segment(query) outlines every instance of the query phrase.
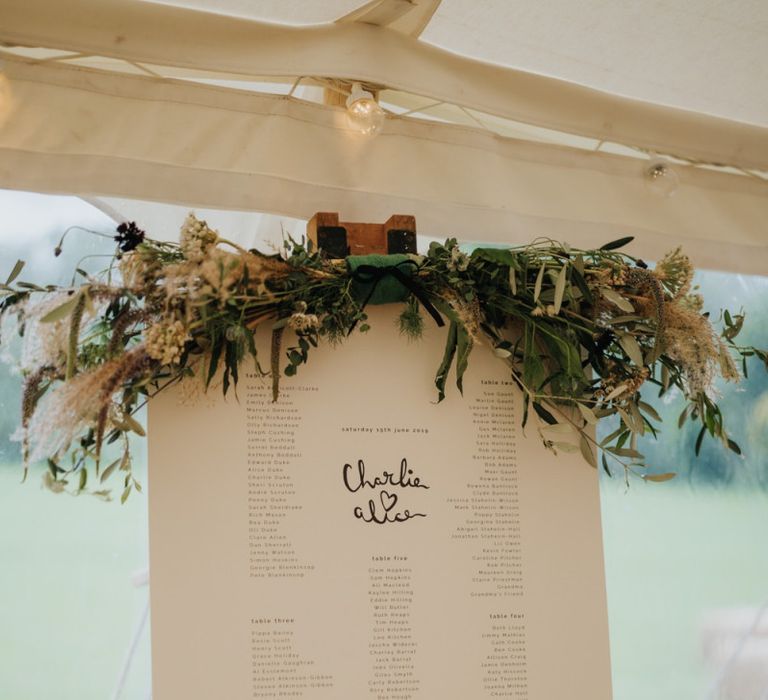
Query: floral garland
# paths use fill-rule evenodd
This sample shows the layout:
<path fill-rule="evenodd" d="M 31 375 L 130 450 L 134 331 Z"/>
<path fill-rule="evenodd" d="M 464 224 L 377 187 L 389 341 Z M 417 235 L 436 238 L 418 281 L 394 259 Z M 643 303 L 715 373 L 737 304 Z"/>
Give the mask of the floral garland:
<path fill-rule="evenodd" d="M 453 238 L 441 245 L 433 243 L 426 255 L 333 260 L 303 243 L 287 240 L 282 254 L 267 255 L 232 244 L 190 213 L 182 228 L 179 244 L 152 240 L 132 222 L 117 226 L 115 257 L 108 269 L 69 289 L 16 282 L 24 264 L 19 260 L 1 291 L 0 317 L 14 321 L 23 339 L 19 363 L 24 379 L 21 425 L 18 433 L 25 465 L 46 458 L 45 484 L 52 490 L 110 496 L 102 485 L 115 471 L 122 475 L 122 502 L 138 484 L 131 471 L 130 433 L 145 434 L 134 413 L 161 390 L 175 383 L 206 388 L 219 376 L 224 394 L 237 382 L 242 362 L 253 360 L 260 374 L 271 374 L 275 401 L 281 373 L 294 376 L 320 342 L 341 343 L 352 331 L 367 332 L 366 303 L 396 300 L 403 302 L 398 328 L 409 339 L 418 339 L 424 328 L 423 308 L 447 328 L 445 352 L 435 377 L 438 399 L 443 400 L 451 366 L 460 391 L 472 348 L 483 346 L 504 362 L 524 396 L 523 426 L 533 416 L 544 446 L 555 451 L 580 451 L 586 461 L 611 473 L 614 466 L 652 481 L 671 479 L 674 473 L 648 473 L 636 440 L 647 432 L 655 437 L 660 416 L 639 395 L 642 385 L 655 385 L 661 394 L 676 386 L 688 400 L 681 418 L 701 423 L 696 452 L 707 433 L 738 453 L 740 448 L 728 437 L 712 386 L 718 375 L 732 382 L 741 378 L 734 359 L 757 358 L 768 367 L 768 352 L 735 344 L 745 316 L 722 313 L 723 332 L 716 332 L 692 288 L 693 265 L 678 249 L 666 255 L 652 271 L 642 261 L 617 251 L 632 238 L 619 239 L 596 250 L 579 250 L 547 239 L 508 249 L 479 248 L 466 255 Z M 269 370 L 262 370 L 255 342 L 255 329 L 264 323 L 272 330 Z M 618 415 L 618 427 L 598 444 L 592 429 L 599 419 Z M 114 451 L 119 446 L 118 457 L 105 466 L 103 455 Z"/>

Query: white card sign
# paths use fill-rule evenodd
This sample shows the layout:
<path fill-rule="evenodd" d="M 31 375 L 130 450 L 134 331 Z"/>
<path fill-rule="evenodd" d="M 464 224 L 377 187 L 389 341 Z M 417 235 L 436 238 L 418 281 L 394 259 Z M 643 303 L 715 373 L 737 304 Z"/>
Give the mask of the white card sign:
<path fill-rule="evenodd" d="M 370 333 L 353 335 L 341 348 L 314 350 L 297 377 L 283 382 L 281 400 L 272 404 L 269 382 L 245 370 L 235 398 L 212 391 L 196 403 L 184 403 L 178 390 L 157 397 L 150 409 L 150 529 L 154 700 L 189 700 L 279 698 L 379 700 L 610 698 L 610 669 L 597 474 L 576 455 L 554 456 L 543 448 L 535 429 L 520 430 L 520 398 L 503 364 L 484 346 L 473 350 L 462 396 L 453 386 L 439 405 L 432 378 L 442 356 L 443 330 L 431 327 L 422 341 L 408 344 L 396 334 L 394 308 L 373 309 Z"/>

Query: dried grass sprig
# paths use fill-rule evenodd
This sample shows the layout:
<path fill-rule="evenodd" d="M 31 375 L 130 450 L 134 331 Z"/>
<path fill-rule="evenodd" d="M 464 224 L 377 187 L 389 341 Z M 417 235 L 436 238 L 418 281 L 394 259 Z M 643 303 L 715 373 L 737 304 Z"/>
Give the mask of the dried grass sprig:
<path fill-rule="evenodd" d="M 67 349 L 67 356 L 65 376 L 65 380 L 69 380 L 74 376 L 76 369 L 79 336 L 81 324 L 86 305 L 86 295 L 82 293 L 78 295 L 78 299 L 70 318 L 70 325 Z"/>
<path fill-rule="evenodd" d="M 21 428 L 22 457 L 25 470 L 24 477 L 26 478 L 30 455 L 29 425 L 37 407 L 38 402 L 44 392 L 41 388 L 42 383 L 64 378 L 54 366 L 42 366 L 26 376 L 23 384 L 22 395 Z"/>

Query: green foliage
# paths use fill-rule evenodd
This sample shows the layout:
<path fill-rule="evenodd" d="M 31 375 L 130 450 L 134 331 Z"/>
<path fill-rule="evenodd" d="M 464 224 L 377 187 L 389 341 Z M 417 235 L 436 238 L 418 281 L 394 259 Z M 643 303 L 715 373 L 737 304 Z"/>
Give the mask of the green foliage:
<path fill-rule="evenodd" d="M 750 357 L 768 366 L 765 350 L 735 344 L 744 324 L 744 314 L 723 314 L 723 339 L 718 339 L 689 289 L 692 270 L 686 257 L 674 250 L 654 271 L 617 250 L 630 241 L 625 237 L 595 250 L 576 250 L 548 239 L 509 249 L 478 248 L 468 256 L 454 239 L 431 245 L 426 255 L 395 260 L 409 265 L 405 305 L 398 322 L 401 333 L 411 340 L 420 337 L 424 323 L 419 306 L 448 320 L 445 350 L 434 379 L 439 401 L 445 398 L 451 369 L 460 393 L 473 348 L 482 343 L 504 363 L 524 396 L 523 424 L 533 420 L 545 446 L 555 451 L 580 452 L 587 462 L 610 473 L 615 466 L 653 482 L 671 478 L 672 471 L 648 473 L 637 440 L 657 433 L 661 415 L 640 396 L 642 385 L 658 385 L 661 395 L 674 390 L 687 398 L 680 426 L 689 420 L 699 426 L 693 450 L 699 455 L 709 434 L 738 455 L 740 448 L 726 430 L 723 412 L 701 381 L 716 370 L 733 379 L 732 357 L 740 357 L 745 371 Z M 341 343 L 352 331 L 368 331 L 366 306 L 383 274 L 362 285 L 356 271 L 301 242 L 286 240 L 283 256 L 268 256 L 238 248 L 190 216 L 178 245 L 146 239 L 139 228 L 128 251 L 122 234 L 117 255 L 124 280 L 113 281 L 113 264 L 102 276 L 81 275 L 83 282 L 68 289 L 14 282 L 23 268 L 17 262 L 1 291 L 0 313 L 18 315 L 21 332 L 66 333 L 65 353 L 46 357 L 27 369 L 21 423 L 26 433 L 41 401 L 82 401 L 97 395 L 96 417 L 63 427 L 78 436 L 49 455 L 48 488 L 103 496 L 102 482 L 122 474 L 121 501 L 142 486 L 132 477 L 129 436 L 144 434 L 133 415 L 158 392 L 195 374 L 207 385 L 219 380 L 224 394 L 236 389 L 244 361 L 262 373 L 254 336 L 261 323 L 272 331 L 270 363 L 275 401 L 279 395 L 279 376 L 295 376 L 320 342 Z M 60 301 L 35 317 L 33 300 L 56 294 Z M 614 430 L 597 441 L 593 426 L 603 418 L 614 420 Z M 122 452 L 102 470 L 102 451 L 119 445 Z M 26 434 L 25 454 L 38 436 Z M 69 388 L 84 388 L 71 396 Z"/>
<path fill-rule="evenodd" d="M 638 440 L 638 449 L 645 454 L 648 464 L 674 468 L 682 484 L 732 486 L 763 489 L 768 487 L 768 374 L 764 370 L 763 351 L 758 349 L 753 353 L 746 347 L 754 345 L 768 347 L 768 310 L 764 303 L 768 279 L 705 271 L 696 274 L 696 278 L 706 299 L 743 306 L 738 313 L 721 313 L 716 305 L 710 307 L 711 317 L 722 317 L 724 338 L 742 342 L 740 370 L 744 378 L 737 384 L 719 381 L 714 386 L 710 398 L 717 406 L 727 435 L 726 440 L 712 439 L 704 424 L 689 417 L 694 406 L 682 392 L 674 388 L 659 395 L 660 387 L 649 385 L 643 387 L 641 399 L 659 415 L 652 421 L 669 425 L 660 442 L 656 442 L 652 434 Z M 601 435 L 609 435 L 617 426 L 609 421 L 603 421 L 599 429 Z M 742 327 L 739 333 L 727 332 L 736 323 Z M 711 418 L 712 425 L 718 425 L 716 415 Z"/>

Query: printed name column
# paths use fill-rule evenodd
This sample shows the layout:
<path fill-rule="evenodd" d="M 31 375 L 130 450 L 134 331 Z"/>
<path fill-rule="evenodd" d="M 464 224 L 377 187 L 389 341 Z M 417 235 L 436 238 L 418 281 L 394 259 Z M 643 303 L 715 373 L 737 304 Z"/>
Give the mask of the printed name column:
<path fill-rule="evenodd" d="M 471 474 L 475 476 L 467 485 L 467 493 L 449 501 L 464 519 L 451 536 L 456 541 L 475 545 L 470 549 L 473 568 L 470 596 L 478 598 L 492 598 L 523 595 L 523 580 L 515 425 L 513 387 L 511 383 L 494 380 L 482 380 L 480 395 L 473 398 L 471 412 L 475 435 Z"/>
<path fill-rule="evenodd" d="M 411 608 L 413 601 L 412 572 L 407 557 L 373 556 L 373 564 L 369 569 L 369 599 L 371 606 L 372 621 L 369 648 L 371 660 L 371 678 L 369 682 L 369 692 L 378 700 L 409 700 L 415 697 L 420 684 L 415 672 L 415 659 L 417 648 L 411 625 Z"/>
<path fill-rule="evenodd" d="M 316 670 L 314 660 L 303 658 L 295 646 L 293 618 L 252 618 L 251 623 L 251 645 L 252 669 L 251 674 L 252 698 L 268 698 L 305 697 L 307 692 L 333 689 L 333 676 Z"/>
<path fill-rule="evenodd" d="M 507 698 L 517 700 L 527 700 L 528 696 L 525 618 L 524 613 L 491 613 L 489 628 L 482 636 L 485 643 L 486 655 L 482 664 L 484 689 L 489 696 L 495 698 Z"/>
<path fill-rule="evenodd" d="M 249 543 L 249 569 L 251 578 L 303 578 L 315 565 L 299 559 L 292 543 L 281 527 L 284 519 L 302 510 L 303 506 L 297 502 L 292 466 L 302 455 L 297 445 L 297 435 L 303 420 L 294 400 L 297 392 L 316 390 L 312 387 L 289 387 L 283 390 L 280 403 L 273 403 L 270 389 L 263 384 L 249 383 L 246 396 L 248 491 Z"/>

